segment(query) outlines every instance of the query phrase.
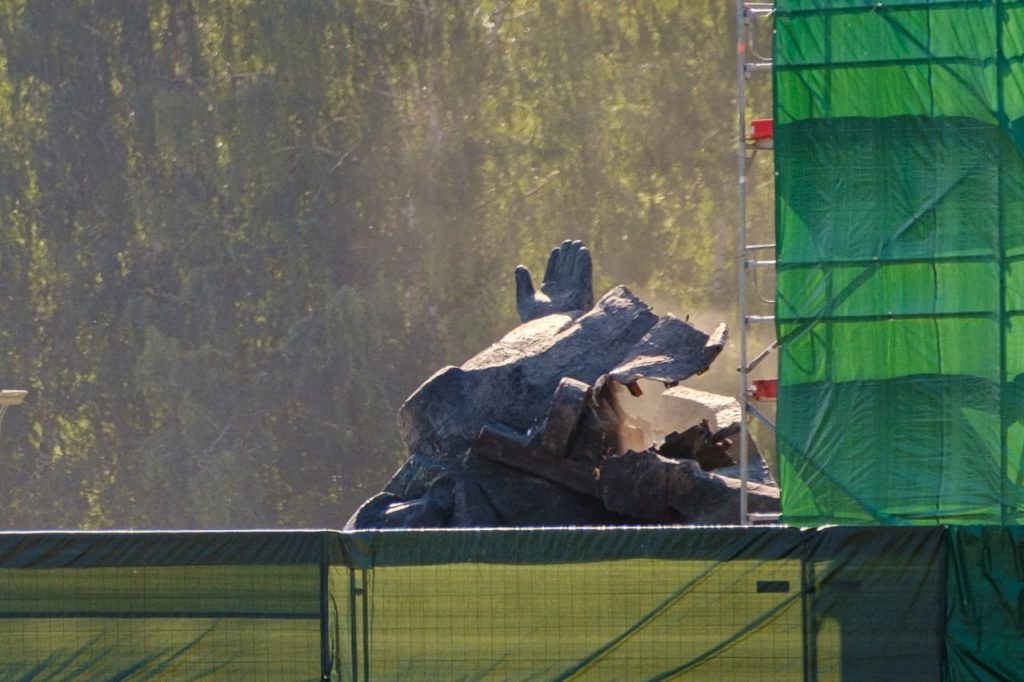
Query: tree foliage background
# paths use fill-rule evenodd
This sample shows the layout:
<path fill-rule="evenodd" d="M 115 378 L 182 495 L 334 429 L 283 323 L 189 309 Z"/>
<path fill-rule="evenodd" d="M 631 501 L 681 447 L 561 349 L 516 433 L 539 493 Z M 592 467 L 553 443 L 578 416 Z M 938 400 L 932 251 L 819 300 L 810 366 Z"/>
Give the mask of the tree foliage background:
<path fill-rule="evenodd" d="M 439 366 L 462 362 L 515 324 L 512 268 L 522 261 L 542 271 L 547 251 L 566 237 L 586 240 L 595 254 L 596 289 L 624 282 L 646 298 L 671 302 L 681 312 L 732 308 L 735 295 L 735 65 L 732 5 L 718 0 L 490 0 L 265 0 L 6 0 L 0 14 L 0 387 L 29 389 L 29 400 L 7 413 L 0 442 L 0 526 L 14 528 L 340 526 L 359 503 L 379 488 L 406 455 L 393 418 L 402 400 Z"/>

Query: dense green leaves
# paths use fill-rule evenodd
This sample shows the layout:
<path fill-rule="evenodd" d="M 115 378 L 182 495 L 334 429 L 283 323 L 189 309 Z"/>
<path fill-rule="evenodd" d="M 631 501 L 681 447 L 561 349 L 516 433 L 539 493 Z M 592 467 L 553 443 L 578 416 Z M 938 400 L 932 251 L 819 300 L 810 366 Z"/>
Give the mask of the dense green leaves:
<path fill-rule="evenodd" d="M 0 525 L 11 527 L 339 526 L 404 458 L 393 417 L 403 398 L 440 365 L 461 362 L 515 324 L 511 270 L 519 261 L 540 267 L 547 249 L 565 238 L 585 238 L 595 250 L 598 289 L 622 281 L 685 312 L 732 304 L 735 183 L 734 43 L 730 8 L 718 2 L 393 1 L 274 2 L 182 0 L 65 2 L 3 3 L 0 25 L 0 384 L 32 391 L 27 404 L 8 412 L 0 446 Z"/>

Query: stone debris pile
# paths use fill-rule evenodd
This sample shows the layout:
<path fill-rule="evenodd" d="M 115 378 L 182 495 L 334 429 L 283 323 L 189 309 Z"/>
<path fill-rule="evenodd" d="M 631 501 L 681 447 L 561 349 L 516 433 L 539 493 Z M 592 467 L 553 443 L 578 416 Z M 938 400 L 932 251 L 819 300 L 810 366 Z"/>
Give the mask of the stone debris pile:
<path fill-rule="evenodd" d="M 679 382 L 707 370 L 726 342 L 725 324 L 708 334 L 671 315 L 658 316 L 624 286 L 615 287 L 594 304 L 590 254 L 581 242 L 565 242 L 551 253 L 540 292 L 535 291 L 529 269 L 516 268 L 517 308 L 523 324 L 461 366 L 441 368 L 412 394 L 399 410 L 399 428 L 411 455 L 383 490 L 363 504 L 348 522 L 346 528 L 554 526 L 660 523 L 715 524 L 739 522 L 738 405 L 733 399 L 678 386 Z M 678 421 L 659 442 L 652 442 L 650 425 L 631 415 L 623 405 L 649 385 L 669 387 L 660 397 L 661 420 L 673 420 L 683 406 L 691 421 Z M 780 498 L 760 457 L 754 449 L 748 505 L 751 512 L 777 512 Z"/>

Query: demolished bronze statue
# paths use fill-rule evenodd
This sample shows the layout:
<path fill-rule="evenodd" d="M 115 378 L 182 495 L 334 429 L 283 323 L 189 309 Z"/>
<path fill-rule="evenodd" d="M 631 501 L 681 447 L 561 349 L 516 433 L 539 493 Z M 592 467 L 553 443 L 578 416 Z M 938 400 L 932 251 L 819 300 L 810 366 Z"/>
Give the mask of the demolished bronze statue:
<path fill-rule="evenodd" d="M 707 424 L 683 424 L 658 447 L 648 442 L 642 429 L 621 406 L 626 395 L 639 392 L 638 380 L 656 381 L 670 386 L 707 369 L 722 349 L 726 335 L 724 324 L 709 335 L 670 315 L 659 316 L 623 286 L 615 287 L 594 304 L 590 253 L 581 242 L 565 242 L 551 253 L 540 291 L 535 291 L 530 272 L 522 265 L 515 270 L 517 309 L 523 323 L 460 367 L 444 367 L 421 385 L 399 410 L 399 427 L 411 456 L 381 492 L 364 503 L 350 519 L 346 528 L 472 527 L 601 525 L 652 523 L 738 523 L 739 480 L 704 469 L 736 464 L 729 448 L 734 427 L 710 429 Z M 751 484 L 749 510 L 767 512 L 778 510 L 778 489 L 771 485 Z"/>

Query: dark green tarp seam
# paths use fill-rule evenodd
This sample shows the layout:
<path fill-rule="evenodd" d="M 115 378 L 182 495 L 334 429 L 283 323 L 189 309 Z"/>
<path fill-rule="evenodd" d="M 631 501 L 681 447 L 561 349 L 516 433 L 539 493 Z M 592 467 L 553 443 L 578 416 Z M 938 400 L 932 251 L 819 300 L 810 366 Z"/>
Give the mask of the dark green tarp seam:
<path fill-rule="evenodd" d="M 921 11 L 960 9 L 985 9 L 994 7 L 994 0 L 933 0 L 929 2 L 895 2 L 879 0 L 863 0 L 863 5 L 837 6 L 795 9 L 779 9 L 777 2 L 774 11 L 775 18 L 793 18 L 813 16 L 829 16 L 843 14 L 856 14 L 882 12 Z M 1024 6 L 1024 0 L 1009 0 L 1002 5 L 1009 7 L 1017 7 Z"/>
<path fill-rule="evenodd" d="M 214 565 L 317 565 L 320 561 L 323 535 L 332 531 L 251 531 L 205 532 L 150 531 L 138 532 L 53 532 L 0 534 L 0 568 L 80 568 Z"/>
<path fill-rule="evenodd" d="M 0 611 L 0 620 L 5 619 L 154 619 L 242 619 L 279 620 L 320 620 L 320 612 L 237 611 L 229 610 L 199 611 L 160 611 L 148 610 L 142 611 L 124 610 L 120 611 L 108 610 L 86 610 L 47 611 Z"/>

